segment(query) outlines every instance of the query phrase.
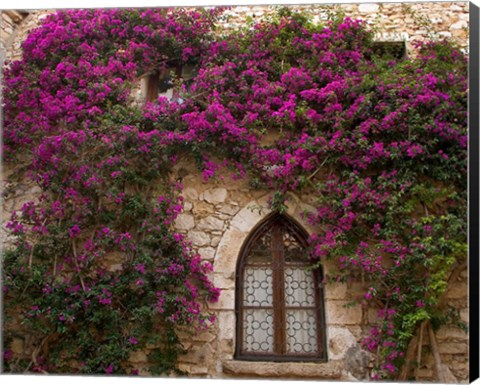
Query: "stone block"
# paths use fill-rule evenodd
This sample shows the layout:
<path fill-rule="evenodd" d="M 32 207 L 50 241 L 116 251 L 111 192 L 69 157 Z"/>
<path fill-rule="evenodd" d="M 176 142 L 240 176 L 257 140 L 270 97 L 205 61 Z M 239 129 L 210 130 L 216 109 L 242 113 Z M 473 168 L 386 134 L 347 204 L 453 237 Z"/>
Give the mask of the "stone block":
<path fill-rule="evenodd" d="M 220 213 L 225 214 L 231 216 L 235 215 L 239 210 L 238 206 L 234 206 L 229 204 L 227 204 L 220 206 L 219 209 L 218 209 Z"/>
<path fill-rule="evenodd" d="M 357 345 L 356 339 L 353 335 L 347 328 L 337 327 L 330 327 L 327 329 L 328 333 L 328 354 L 329 358 L 334 360 L 339 359 L 343 359 L 346 352 L 350 347 Z"/>
<path fill-rule="evenodd" d="M 362 317 L 362 310 L 360 305 L 355 305 L 351 306 L 348 301 L 326 301 L 326 317 L 328 325 L 335 325 L 335 324 L 345 325 L 360 324 Z"/>
<path fill-rule="evenodd" d="M 216 337 L 216 336 L 212 331 L 208 330 L 206 331 L 200 332 L 193 335 L 192 340 L 196 342 L 212 342 Z"/>
<path fill-rule="evenodd" d="M 461 20 L 455 23 L 450 26 L 450 30 L 460 30 L 468 28 L 468 24 L 467 21 L 463 20 Z"/>
<path fill-rule="evenodd" d="M 277 362 L 260 362 L 238 361 L 233 360 L 229 361 L 225 360 L 223 363 L 223 373 L 230 374 L 237 376 L 251 376 L 278 378 L 313 378 L 325 380 L 328 379 L 339 379 L 342 375 L 341 367 L 342 363 L 338 361 L 332 361 L 325 363 L 297 363 L 287 362 L 283 363 Z"/>
<path fill-rule="evenodd" d="M 226 231 L 221 240 L 217 248 L 214 265 L 214 271 L 220 273 L 224 273 L 228 275 L 234 273 L 236 269 L 236 263 L 238 258 L 238 254 L 244 241 L 248 234 L 237 230 L 231 229 Z"/>
<path fill-rule="evenodd" d="M 334 282 L 329 282 L 324 285 L 324 290 L 325 298 L 328 299 L 345 299 L 347 296 L 347 284 Z"/>
<path fill-rule="evenodd" d="M 177 364 L 177 368 L 181 371 L 186 373 L 190 373 L 190 370 L 192 366 L 191 364 L 183 363 L 184 362 L 180 362 Z"/>
<path fill-rule="evenodd" d="M 465 356 L 468 352 L 468 347 L 466 342 L 458 342 L 454 343 L 439 343 L 438 346 L 439 352 L 442 354 L 465 354 Z"/>
<path fill-rule="evenodd" d="M 345 369 L 354 376 L 357 380 L 368 380 L 368 368 L 370 361 L 371 357 L 369 353 L 363 350 L 358 346 L 354 346 L 349 348 L 348 348 L 345 354 Z"/>
<path fill-rule="evenodd" d="M 215 189 L 210 189 L 205 191 L 203 194 L 203 199 L 208 202 L 214 204 L 216 204 L 224 202 L 228 194 L 226 189 L 224 188 L 213 188 Z"/>
<path fill-rule="evenodd" d="M 217 321 L 219 329 L 218 339 L 221 341 L 225 340 L 232 341 L 232 345 L 235 337 L 236 320 L 234 311 L 219 311 L 217 317 Z"/>
<path fill-rule="evenodd" d="M 432 369 L 424 368 L 422 368 L 418 370 L 418 377 L 422 379 L 433 379 L 434 375 L 434 373 Z"/>
<path fill-rule="evenodd" d="M 24 340 L 19 338 L 14 338 L 10 346 L 11 350 L 16 354 L 22 354 L 24 350 Z"/>
<path fill-rule="evenodd" d="M 209 308 L 211 309 L 215 309 L 220 310 L 220 309 L 229 310 L 233 310 L 235 307 L 235 290 L 229 289 L 225 289 L 221 291 L 221 293 L 217 302 L 209 304 Z"/>
<path fill-rule="evenodd" d="M 235 351 L 235 349 L 233 340 L 220 340 L 218 344 L 218 348 L 219 354 L 223 359 L 232 359 Z"/>
<path fill-rule="evenodd" d="M 203 248 L 199 248 L 198 253 L 201 255 L 202 259 L 209 260 L 213 260 L 214 258 L 215 253 L 215 249 L 211 247 L 201 247 Z"/>
<path fill-rule="evenodd" d="M 182 214 L 179 214 L 175 221 L 175 227 L 180 230 L 188 230 L 192 229 L 195 225 L 194 217 L 192 215 L 184 213 L 180 213 Z"/>
<path fill-rule="evenodd" d="M 219 246 L 218 245 L 221 239 L 221 236 L 214 236 L 211 239 L 211 243 L 209 244 L 213 247 Z"/>
<path fill-rule="evenodd" d="M 452 4 L 450 7 L 451 10 L 457 12 L 463 11 L 463 8 L 460 6 L 456 4 Z"/>
<path fill-rule="evenodd" d="M 111 252 L 106 254 L 105 254 L 102 259 L 101 264 L 104 268 L 111 272 L 119 271 L 122 270 L 126 257 L 125 253 L 121 252 Z"/>
<path fill-rule="evenodd" d="M 234 274 L 230 274 L 226 277 L 223 273 L 219 273 L 215 272 L 215 268 L 214 267 L 213 283 L 215 286 L 221 289 L 234 289 L 235 287 L 235 278 Z"/>
<path fill-rule="evenodd" d="M 204 366 L 192 365 L 189 370 L 189 374 L 194 375 L 203 375 L 208 374 L 209 370 L 208 371 L 208 367 Z"/>
<path fill-rule="evenodd" d="M 198 200 L 198 196 L 199 196 L 198 192 L 195 188 L 189 187 L 188 187 L 183 190 L 182 195 L 185 199 L 189 201 L 193 201 Z"/>
<path fill-rule="evenodd" d="M 199 366 L 205 365 L 205 363 L 213 359 L 214 355 L 214 351 L 209 343 L 202 343 L 204 344 L 194 346 L 184 355 L 179 358 L 179 361 L 183 363 L 192 363 Z"/>
<path fill-rule="evenodd" d="M 367 3 L 365 4 L 360 4 L 358 8 L 358 11 L 361 13 L 374 13 L 378 11 L 379 9 L 379 5 L 377 4 L 371 3 Z"/>
<path fill-rule="evenodd" d="M 145 352 L 143 351 L 133 351 L 135 352 L 131 352 L 129 356 L 129 361 L 133 363 L 141 363 L 148 362 L 148 358 Z"/>
<path fill-rule="evenodd" d="M 187 238 L 191 241 L 193 245 L 198 246 L 205 246 L 210 244 L 210 238 L 209 234 L 206 233 L 201 231 L 191 231 L 187 233 Z"/>
<path fill-rule="evenodd" d="M 213 206 L 207 203 L 203 202 L 194 202 L 194 205 L 192 211 L 197 217 L 200 216 L 204 216 L 208 215 L 213 214 L 215 210 Z"/>
<path fill-rule="evenodd" d="M 253 204 L 251 207 L 247 207 L 243 209 L 234 217 L 230 223 L 231 227 L 235 228 L 242 232 L 250 232 L 253 227 L 257 224 L 263 219 L 265 214 L 269 212 L 269 211 L 266 207 L 262 208 L 263 216 Z"/>
<path fill-rule="evenodd" d="M 462 29 L 457 29 L 459 30 L 452 30 L 452 34 L 454 38 L 455 37 L 461 39 L 465 39 L 467 37 L 467 33 L 466 31 Z"/>
<path fill-rule="evenodd" d="M 379 309 L 372 308 L 368 308 L 367 312 L 367 316 L 369 324 L 373 324 L 377 322 L 378 320 L 378 313 Z"/>
<path fill-rule="evenodd" d="M 444 340 L 450 340 L 463 341 L 468 340 L 468 334 L 464 331 L 458 328 L 455 328 L 442 326 L 436 333 L 436 336 L 439 341 Z"/>
<path fill-rule="evenodd" d="M 438 32 L 437 35 L 442 38 L 451 38 L 452 36 L 452 34 L 451 33 L 446 31 L 441 31 L 443 32 Z"/>
<path fill-rule="evenodd" d="M 200 220 L 197 227 L 200 230 L 214 231 L 215 230 L 223 230 L 224 224 L 225 223 L 221 220 L 212 216 L 210 216 Z"/>

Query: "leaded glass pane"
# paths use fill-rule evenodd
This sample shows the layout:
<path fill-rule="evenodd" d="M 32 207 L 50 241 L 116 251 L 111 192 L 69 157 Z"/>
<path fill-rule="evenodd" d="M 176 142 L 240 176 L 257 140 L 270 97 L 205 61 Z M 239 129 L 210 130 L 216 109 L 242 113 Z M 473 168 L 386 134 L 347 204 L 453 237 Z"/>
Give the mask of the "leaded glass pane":
<path fill-rule="evenodd" d="M 306 307 L 315 306 L 315 290 L 313 276 L 312 272 L 307 271 L 305 268 L 299 267 L 286 267 L 284 271 L 285 277 L 285 298 L 287 306 L 299 306 Z"/>
<path fill-rule="evenodd" d="M 303 264 L 307 261 L 305 249 L 293 234 L 287 231 L 284 234 L 284 253 L 285 263 L 298 263 Z"/>
<path fill-rule="evenodd" d="M 317 344 L 317 325 L 315 309 L 299 310 L 293 310 L 291 309 L 286 311 L 286 323 L 287 345 L 287 352 L 290 353 L 305 354 L 317 352 L 318 347 Z"/>
<path fill-rule="evenodd" d="M 272 269 L 268 267 L 258 267 L 246 267 L 244 273 L 244 287 L 243 302 L 244 306 L 253 306 L 260 307 L 273 305 Z"/>
<path fill-rule="evenodd" d="M 248 256 L 246 263 L 249 264 L 269 264 L 272 262 L 271 237 L 271 233 L 272 232 L 268 231 L 260 237 L 255 243 L 251 249 Z"/>
<path fill-rule="evenodd" d="M 243 347 L 246 352 L 266 353 L 273 353 L 274 343 L 273 309 L 245 309 L 244 312 L 243 323 L 244 327 L 243 336 Z"/>

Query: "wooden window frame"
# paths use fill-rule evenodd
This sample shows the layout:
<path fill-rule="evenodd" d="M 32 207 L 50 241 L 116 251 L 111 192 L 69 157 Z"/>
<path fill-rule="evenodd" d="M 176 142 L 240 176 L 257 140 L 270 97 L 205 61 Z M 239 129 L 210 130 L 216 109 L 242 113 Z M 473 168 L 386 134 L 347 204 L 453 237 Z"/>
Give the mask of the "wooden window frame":
<path fill-rule="evenodd" d="M 302 227 L 292 219 L 280 214 L 273 214 L 256 227 L 249 236 L 242 247 L 237 265 L 235 310 L 236 314 L 236 346 L 234 358 L 240 360 L 255 361 L 304 362 L 327 362 L 323 285 L 321 283 L 323 279 L 323 271 L 319 268 L 312 271 L 314 280 L 317 338 L 317 352 L 311 354 L 301 353 L 288 353 L 286 349 L 287 345 L 286 340 L 285 313 L 287 309 L 285 295 L 284 272 L 285 268 L 282 226 L 299 241 L 302 246 L 306 251 L 308 235 Z M 257 241 L 269 230 L 272 230 L 272 264 L 278 263 L 278 268 L 273 269 L 272 284 L 274 288 L 273 292 L 274 332 L 274 353 L 257 353 L 243 351 L 243 335 L 244 331 L 243 312 L 247 307 L 243 305 L 243 288 L 245 265 L 250 251 Z M 296 310 L 302 307 L 295 307 Z"/>
<path fill-rule="evenodd" d="M 177 79 L 182 77 L 182 66 L 176 63 L 175 65 L 167 67 L 161 71 L 159 70 L 155 70 L 150 73 L 147 78 L 146 96 L 145 101 L 153 103 L 157 101 L 160 94 L 159 92 L 160 76 L 168 76 L 173 70 Z"/>

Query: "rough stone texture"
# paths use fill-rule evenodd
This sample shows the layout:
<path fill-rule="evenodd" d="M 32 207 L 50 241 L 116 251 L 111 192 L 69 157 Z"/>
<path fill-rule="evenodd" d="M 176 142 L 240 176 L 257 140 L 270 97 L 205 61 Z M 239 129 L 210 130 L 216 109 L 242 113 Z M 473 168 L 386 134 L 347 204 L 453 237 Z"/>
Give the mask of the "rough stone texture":
<path fill-rule="evenodd" d="M 347 284 L 339 283 L 332 283 L 325 284 L 324 288 L 325 298 L 328 299 L 342 299 L 346 297 L 348 289 Z"/>
<path fill-rule="evenodd" d="M 223 230 L 224 224 L 224 222 L 220 219 L 216 218 L 212 216 L 209 216 L 209 217 L 201 219 L 197 227 L 200 230 L 205 230 L 209 231 L 216 230 Z"/>
<path fill-rule="evenodd" d="M 357 344 L 357 341 L 355 337 L 347 328 L 341 327 L 329 327 L 328 330 L 328 338 L 329 358 L 334 360 L 339 359 L 343 359 L 347 350 Z"/>
<path fill-rule="evenodd" d="M 362 309 L 358 306 L 352 305 L 346 301 L 326 301 L 326 313 L 327 323 L 333 325 L 345 325 L 360 324 L 362 317 Z"/>
<path fill-rule="evenodd" d="M 192 231 L 188 233 L 188 237 L 195 246 L 205 246 L 210 244 L 210 238 L 209 234 L 201 231 Z"/>
<path fill-rule="evenodd" d="M 227 190 L 224 188 L 215 188 L 205 191 L 203 194 L 203 199 L 209 203 L 215 204 L 224 202 L 227 196 Z"/>
<path fill-rule="evenodd" d="M 235 291 L 233 290 L 224 289 L 221 293 L 218 302 L 214 303 L 210 305 L 210 309 L 233 309 L 235 305 L 234 303 L 235 299 Z"/>
<path fill-rule="evenodd" d="M 353 375 L 356 379 L 361 380 L 368 380 L 369 377 L 368 372 L 368 366 L 371 358 L 369 353 L 363 350 L 359 346 L 355 346 L 348 349 L 345 355 L 345 369 Z"/>
<path fill-rule="evenodd" d="M 358 7 L 358 11 L 361 13 L 376 13 L 379 9 L 379 4 L 371 3 L 370 4 L 366 3 L 367 4 L 360 4 Z"/>
<path fill-rule="evenodd" d="M 468 334 L 464 331 L 458 328 L 448 327 L 443 326 L 445 327 L 442 327 L 437 331 L 436 336 L 439 341 L 442 340 L 449 340 L 456 341 L 460 342 L 469 340 L 468 339 Z"/>
<path fill-rule="evenodd" d="M 129 361 L 133 362 L 134 363 L 143 363 L 148 361 L 148 358 L 144 351 L 136 351 L 129 354 Z"/>
<path fill-rule="evenodd" d="M 297 378 L 301 377 L 315 379 L 341 379 L 341 366 L 340 362 L 333 361 L 326 363 L 285 363 L 267 362 L 263 363 L 259 362 L 237 361 L 227 361 L 223 363 L 223 368 L 225 373 L 235 375 L 236 377 L 241 376 L 253 377 L 257 376 L 266 377 L 289 378 Z"/>
<path fill-rule="evenodd" d="M 180 230 L 187 230 L 192 229 L 195 225 L 194 217 L 189 214 L 185 214 L 181 213 L 183 214 L 179 214 L 177 218 L 176 217 L 175 226 Z"/>
<path fill-rule="evenodd" d="M 204 260 L 209 260 L 209 261 L 214 259 L 215 251 L 215 249 L 211 247 L 206 247 L 204 248 L 199 248 L 198 251 L 201 256 Z"/>
<path fill-rule="evenodd" d="M 19 338 L 14 338 L 11 343 L 10 348 L 15 354 L 20 354 L 23 352 L 24 348 L 24 340 Z"/>

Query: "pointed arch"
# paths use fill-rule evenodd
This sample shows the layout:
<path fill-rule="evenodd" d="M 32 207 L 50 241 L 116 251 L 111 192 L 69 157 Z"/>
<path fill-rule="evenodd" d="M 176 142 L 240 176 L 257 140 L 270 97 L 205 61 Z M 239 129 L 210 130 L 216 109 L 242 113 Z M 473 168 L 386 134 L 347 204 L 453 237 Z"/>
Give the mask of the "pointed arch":
<path fill-rule="evenodd" d="M 312 269 L 307 252 L 308 233 L 294 220 L 287 215 L 272 213 L 262 220 L 251 232 L 243 244 L 237 263 L 236 274 L 236 346 L 235 355 L 236 359 L 283 361 L 327 361 L 323 289 L 321 284 L 323 276 L 322 269 Z"/>

